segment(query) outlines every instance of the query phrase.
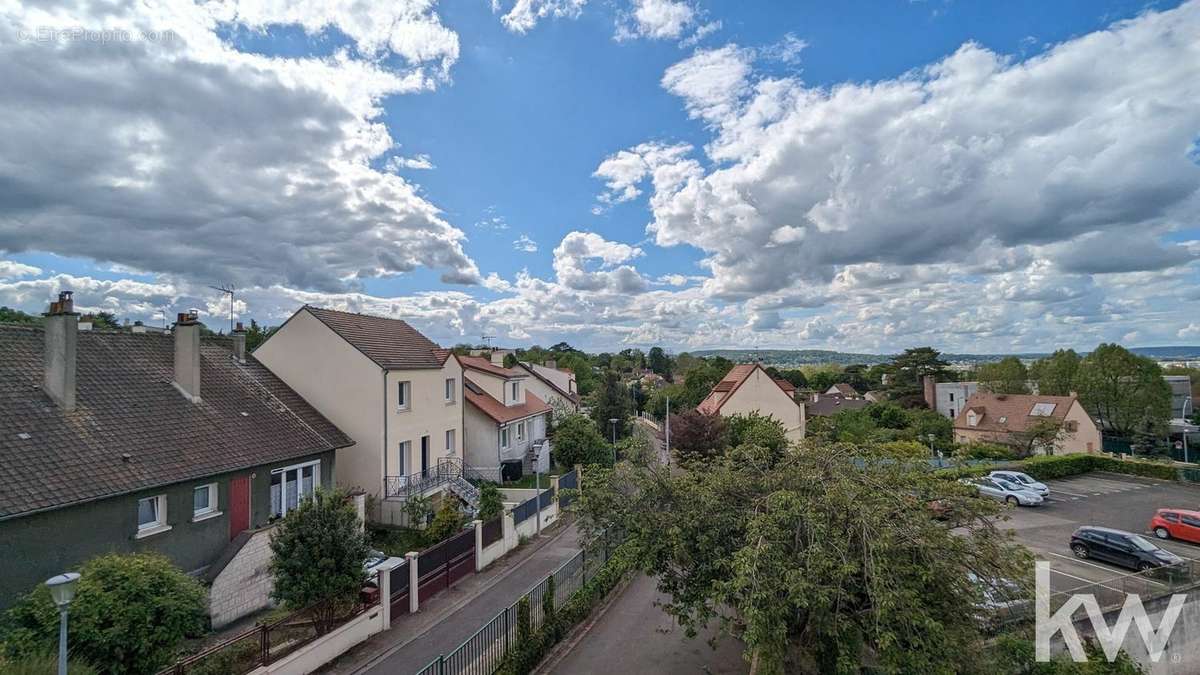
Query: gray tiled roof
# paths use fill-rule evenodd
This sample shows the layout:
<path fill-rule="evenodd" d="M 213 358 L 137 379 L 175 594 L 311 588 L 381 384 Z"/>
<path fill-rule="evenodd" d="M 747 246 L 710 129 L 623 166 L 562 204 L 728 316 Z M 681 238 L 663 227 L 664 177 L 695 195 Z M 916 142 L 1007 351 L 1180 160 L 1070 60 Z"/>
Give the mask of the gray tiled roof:
<path fill-rule="evenodd" d="M 44 335 L 40 328 L 0 325 L 0 519 L 308 455 L 350 445 L 354 442 L 251 356 L 243 366 L 233 361 L 228 340 L 201 340 L 201 404 L 190 403 L 173 385 L 174 335 L 82 331 L 78 334 L 77 407 L 65 413 L 42 390 Z"/>
<path fill-rule="evenodd" d="M 381 367 L 387 369 L 441 368 L 450 352 L 441 348 L 403 320 L 332 310 L 310 306 L 306 306 L 299 311 L 308 311 L 337 334 Z"/>

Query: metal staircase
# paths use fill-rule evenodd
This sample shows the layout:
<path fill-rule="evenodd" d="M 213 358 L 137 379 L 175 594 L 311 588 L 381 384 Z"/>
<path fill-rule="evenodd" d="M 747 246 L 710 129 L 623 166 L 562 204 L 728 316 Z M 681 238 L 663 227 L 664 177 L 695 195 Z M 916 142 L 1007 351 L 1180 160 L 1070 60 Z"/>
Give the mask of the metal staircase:
<path fill-rule="evenodd" d="M 479 489 L 469 482 L 469 478 L 481 478 L 480 474 L 457 458 L 449 457 L 440 459 L 436 466 L 428 470 L 401 477 L 386 477 L 385 482 L 385 498 L 405 500 L 426 494 L 438 487 L 445 486 L 448 490 L 464 501 L 472 510 L 478 510 L 480 495 Z"/>
<path fill-rule="evenodd" d="M 450 478 L 446 484 L 448 489 L 464 501 L 472 511 L 478 511 L 480 496 L 480 490 L 461 476 Z"/>

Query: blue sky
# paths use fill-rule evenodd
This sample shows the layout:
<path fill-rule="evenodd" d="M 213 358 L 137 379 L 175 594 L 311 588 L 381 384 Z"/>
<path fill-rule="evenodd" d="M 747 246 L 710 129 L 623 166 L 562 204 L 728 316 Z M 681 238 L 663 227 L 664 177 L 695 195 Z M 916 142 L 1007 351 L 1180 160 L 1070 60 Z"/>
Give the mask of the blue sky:
<path fill-rule="evenodd" d="M 164 4 L 160 12 L 121 2 L 107 15 L 65 1 L 56 13 L 10 8 L 0 43 L 16 93 L 0 111 L 0 179 L 12 196 L 0 199 L 0 302 L 36 312 L 61 287 L 74 286 L 82 306 L 149 321 L 195 306 L 213 323 L 229 309 L 206 285 L 229 281 L 244 289 L 236 313 L 276 324 L 305 302 L 407 318 L 441 342 L 474 341 L 485 332 L 515 343 L 569 341 L 589 348 L 762 346 L 890 351 L 928 342 L 952 351 L 1032 350 L 1113 340 L 1143 345 L 1200 342 L 1197 217 L 1200 171 L 1188 156 L 1200 134 L 1196 81 L 1197 5 L 1168 2 L 726 2 L 699 0 L 534 0 L 388 5 L 223 2 Z M 127 29 L 133 38 L 106 42 L 43 34 L 47 26 Z M 174 31 L 170 40 L 144 38 L 141 31 Z"/>

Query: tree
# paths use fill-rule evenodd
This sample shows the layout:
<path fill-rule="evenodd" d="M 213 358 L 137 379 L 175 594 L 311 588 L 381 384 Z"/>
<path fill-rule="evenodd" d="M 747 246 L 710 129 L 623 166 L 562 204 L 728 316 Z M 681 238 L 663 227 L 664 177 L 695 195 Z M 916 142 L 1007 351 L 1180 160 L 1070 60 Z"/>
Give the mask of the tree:
<path fill-rule="evenodd" d="M 1076 388 L 1075 382 L 1081 361 L 1080 356 L 1072 349 L 1055 351 L 1051 356 L 1035 361 L 1029 369 L 1029 377 L 1037 383 L 1039 395 L 1068 396 Z"/>
<path fill-rule="evenodd" d="M 491 482 L 483 482 L 480 488 L 480 493 L 478 515 L 479 519 L 487 522 L 499 516 L 504 511 L 503 498 L 496 484 Z"/>
<path fill-rule="evenodd" d="M 557 425 L 553 439 L 553 453 L 558 464 L 565 467 L 571 467 L 575 465 L 606 464 L 611 461 L 611 450 L 608 443 L 599 432 L 593 420 L 584 415 L 577 413 L 565 416 Z"/>
<path fill-rule="evenodd" d="M 1021 360 L 1013 356 L 1009 356 L 998 362 L 981 364 L 978 369 L 977 377 L 982 387 L 993 393 L 1000 394 L 1029 394 L 1028 388 L 1026 383 L 1029 378 L 1028 372 Z"/>
<path fill-rule="evenodd" d="M 90 313 L 82 317 L 81 320 L 91 322 L 94 330 L 117 330 L 121 328 L 121 324 L 117 318 L 112 312 L 101 311 L 100 312 Z"/>
<path fill-rule="evenodd" d="M 756 446 L 768 449 L 776 456 L 781 456 L 788 446 L 784 425 L 770 416 L 765 416 L 755 412 L 747 414 L 736 414 L 725 419 L 727 431 L 727 442 L 730 447 L 738 447 L 744 445 Z"/>
<path fill-rule="evenodd" d="M 273 555 L 270 566 L 274 579 L 273 598 L 295 611 L 308 608 L 316 632 L 321 635 L 331 629 L 337 618 L 356 597 L 365 582 L 364 562 L 370 551 L 355 508 L 342 491 L 318 489 L 313 496 L 288 513 L 271 537 L 270 546 Z"/>
<path fill-rule="evenodd" d="M 246 332 L 246 347 L 248 351 L 253 351 L 270 337 L 277 329 L 277 327 L 265 328 L 258 324 L 256 320 L 252 318 L 249 326 Z"/>
<path fill-rule="evenodd" d="M 616 436 L 624 438 L 629 432 L 629 420 L 633 407 L 629 390 L 620 381 L 617 374 L 610 370 L 604 374 L 603 380 L 593 396 L 592 417 L 598 428 L 604 431 L 606 435 L 611 432 L 612 426 L 609 420 L 617 418 L 616 429 Z"/>
<path fill-rule="evenodd" d="M 1027 457 L 1037 452 L 1043 452 L 1047 455 L 1054 455 L 1067 437 L 1063 421 L 1049 416 L 1033 419 L 1025 429 L 1009 433 L 1008 442 L 1017 448 L 1018 457 Z"/>
<path fill-rule="evenodd" d="M 654 372 L 668 379 L 671 379 L 671 368 L 672 366 L 670 358 L 661 347 L 656 346 L 650 349 L 648 356 L 648 367 Z"/>
<path fill-rule="evenodd" d="M 803 371 L 799 369 L 790 369 L 781 371 L 780 372 L 781 378 L 789 382 L 799 390 L 808 386 L 808 380 Z"/>
<path fill-rule="evenodd" d="M 30 325 L 41 325 L 41 317 L 29 314 L 17 309 L 10 308 L 6 306 L 0 306 L 0 323 L 12 323 Z"/>
<path fill-rule="evenodd" d="M 695 410 L 691 410 L 681 414 L 673 414 L 671 418 L 671 449 L 680 463 L 685 464 L 707 461 L 723 453 L 727 444 L 726 421 L 718 414 L 705 414 Z"/>
<path fill-rule="evenodd" d="M 871 461 L 878 451 L 835 445 L 801 444 L 778 461 L 762 448 L 735 449 L 707 463 L 700 472 L 625 465 L 592 481 L 581 498 L 581 525 L 589 534 L 609 529 L 627 533 L 624 552 L 657 581 L 666 599 L 662 608 L 691 632 L 713 622 L 743 642 L 751 673 L 820 672 L 948 673 L 975 670 L 986 616 L 980 616 L 985 587 L 1009 578 L 1029 587 L 1032 557 L 991 521 L 1000 505 L 971 496 L 970 488 L 909 463 Z M 929 501 L 951 502 L 958 518 L 952 526 L 931 517 Z"/>
<path fill-rule="evenodd" d="M 141 553 L 137 554 L 108 554 L 91 559 L 82 566 L 75 599 L 70 606 L 70 642 L 73 657 L 101 667 L 110 673 L 151 673 L 167 665 L 183 639 L 202 636 L 206 627 L 207 595 L 200 584 L 159 554 Z M 2 645 L 11 657 L 24 657 L 42 653 L 54 653 L 58 644 L 59 614 L 46 586 L 41 583 L 8 611 L 8 629 Z"/>
<path fill-rule="evenodd" d="M 1135 355 L 1117 344 L 1102 344 L 1080 362 L 1076 378 L 1077 389 L 1081 402 L 1098 421 L 1102 431 L 1110 431 L 1115 435 L 1131 439 L 1137 433 L 1146 431 L 1162 437 L 1171 413 L 1171 392 L 1158 364 L 1151 359 Z"/>
<path fill-rule="evenodd" d="M 670 384 L 656 388 L 647 401 L 645 409 L 656 419 L 661 420 L 665 419 L 668 397 L 671 403 L 672 411 L 679 411 L 684 404 L 685 390 L 683 384 Z"/>
<path fill-rule="evenodd" d="M 684 392 L 679 408 L 695 407 L 706 398 L 716 384 L 723 379 L 732 367 L 732 363 L 725 359 L 702 359 L 690 370 L 685 373 L 683 382 Z"/>
<path fill-rule="evenodd" d="M 931 347 L 909 348 L 893 358 L 890 367 L 893 376 L 887 388 L 890 398 L 906 408 L 926 407 L 923 395 L 923 381 L 925 376 L 932 376 L 940 380 L 946 378 L 948 363 L 941 359 L 941 353 Z"/>
<path fill-rule="evenodd" d="M 434 544 L 445 540 L 453 536 L 462 530 L 466 520 L 457 504 L 457 499 L 448 495 L 444 495 L 440 506 L 426 531 L 430 542 Z"/>
<path fill-rule="evenodd" d="M 629 393 L 631 402 L 634 409 L 637 413 L 641 413 L 645 408 L 649 398 L 650 394 L 642 384 L 641 380 L 634 380 L 629 385 Z"/>
<path fill-rule="evenodd" d="M 808 378 L 808 385 L 814 390 L 822 393 L 826 391 L 831 387 L 839 382 L 839 375 L 836 371 L 825 369 L 812 373 Z"/>

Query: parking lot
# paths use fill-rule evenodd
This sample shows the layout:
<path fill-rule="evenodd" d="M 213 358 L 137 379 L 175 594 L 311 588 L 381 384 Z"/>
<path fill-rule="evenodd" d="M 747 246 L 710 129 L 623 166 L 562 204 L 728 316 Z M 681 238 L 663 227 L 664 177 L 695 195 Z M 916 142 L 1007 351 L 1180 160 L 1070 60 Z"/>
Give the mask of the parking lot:
<path fill-rule="evenodd" d="M 1115 528 L 1143 534 L 1159 545 L 1187 559 L 1200 560 L 1200 546 L 1174 540 L 1160 541 L 1148 529 L 1148 522 L 1158 508 L 1172 507 L 1181 509 L 1200 510 L 1200 487 L 1163 480 L 1102 472 L 1094 472 L 1069 478 L 1044 481 L 1052 492 L 1041 506 L 1006 509 L 1010 519 L 1000 525 L 1013 531 L 1018 541 L 1032 550 L 1038 559 L 1051 562 L 1051 591 L 1067 591 L 1129 574 L 1130 570 L 1091 560 L 1076 560 L 1069 547 L 1071 533 L 1082 524 Z"/>

